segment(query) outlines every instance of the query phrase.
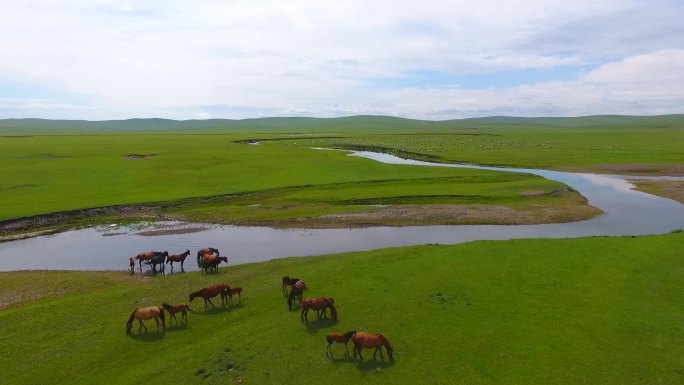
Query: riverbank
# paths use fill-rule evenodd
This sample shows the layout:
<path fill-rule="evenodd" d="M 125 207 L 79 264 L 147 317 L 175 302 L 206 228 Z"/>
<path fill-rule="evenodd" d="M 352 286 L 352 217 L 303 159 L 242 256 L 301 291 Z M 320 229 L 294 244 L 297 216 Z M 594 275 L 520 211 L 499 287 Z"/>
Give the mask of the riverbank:
<path fill-rule="evenodd" d="M 43 382 L 96 383 L 282 383 L 282 379 L 302 384 L 319 383 L 322 375 L 330 385 L 372 381 L 381 384 L 451 384 L 455 379 L 470 384 L 551 383 L 651 384 L 680 382 L 684 376 L 682 338 L 684 271 L 680 260 L 684 232 L 658 236 L 473 242 L 461 245 L 408 247 L 319 257 L 293 258 L 222 268 L 219 274 L 186 273 L 163 277 L 142 278 L 121 272 L 22 272 L 0 273 L 0 299 L 15 295 L 23 299 L 0 310 L 1 341 L 5 349 L 0 365 L 5 381 L 15 384 Z M 191 304 L 188 327 L 168 327 L 166 333 L 154 333 L 153 321 L 147 335 L 124 336 L 124 324 L 134 307 L 186 301 L 189 293 L 218 281 L 245 288 L 241 304 L 205 311 L 200 300 Z M 333 346 L 334 359 L 325 357 L 325 335 L 331 331 L 354 330 L 385 333 L 395 348 L 393 364 L 372 360 L 372 351 L 364 351 L 365 363 L 344 358 L 342 346 Z M 301 323 L 298 311 L 289 312 L 280 288 L 282 275 L 294 275 L 306 279 L 309 289 L 304 296 L 333 296 L 340 321 Z M 63 293 L 54 288 L 71 285 Z M 48 289 L 35 288 L 36 281 Z"/>

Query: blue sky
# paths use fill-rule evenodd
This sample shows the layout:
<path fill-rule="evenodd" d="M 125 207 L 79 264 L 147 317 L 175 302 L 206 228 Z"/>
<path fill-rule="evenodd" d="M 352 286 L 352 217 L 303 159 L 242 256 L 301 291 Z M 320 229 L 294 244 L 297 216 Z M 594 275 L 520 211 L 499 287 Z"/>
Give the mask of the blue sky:
<path fill-rule="evenodd" d="M 563 1 L 518 0 L 514 2 L 449 0 L 397 1 L 256 0 L 128 1 L 44 0 L 0 3 L 0 119 L 28 117 L 95 120 L 158 117 L 177 119 L 236 118 L 298 115 L 328 117 L 358 114 L 382 114 L 424 119 L 446 119 L 493 115 L 552 116 L 684 113 L 684 1 L 589 0 Z"/>

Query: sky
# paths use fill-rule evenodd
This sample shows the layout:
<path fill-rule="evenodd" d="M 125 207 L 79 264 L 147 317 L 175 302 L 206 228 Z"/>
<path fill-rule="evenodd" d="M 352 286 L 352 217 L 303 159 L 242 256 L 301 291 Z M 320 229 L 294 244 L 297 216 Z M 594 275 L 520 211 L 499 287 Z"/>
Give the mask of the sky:
<path fill-rule="evenodd" d="M 500 115 L 517 116 L 572 116 L 602 114 L 652 115 L 684 112 L 684 0 L 510 0 L 506 1 L 476 0 L 343 0 L 204 0 L 182 1 L 168 0 L 118 1 L 63 0 L 43 1 L 0 1 L 0 118 L 34 118 L 99 120 L 155 117 L 172 119 L 249 118 L 272 116 L 301 116 L 330 117 L 373 114 L 432 120 Z"/>

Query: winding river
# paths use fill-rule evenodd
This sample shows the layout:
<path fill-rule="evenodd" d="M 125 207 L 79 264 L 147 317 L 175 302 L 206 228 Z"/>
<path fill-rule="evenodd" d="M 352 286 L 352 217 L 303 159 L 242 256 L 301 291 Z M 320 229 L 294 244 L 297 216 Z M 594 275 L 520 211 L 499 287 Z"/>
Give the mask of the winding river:
<path fill-rule="evenodd" d="M 660 234 L 684 228 L 684 205 L 672 200 L 632 190 L 630 177 L 584 173 L 573 173 L 531 169 L 502 168 L 456 164 L 433 163 L 404 159 L 386 154 L 358 151 L 350 155 L 390 164 L 438 167 L 456 167 L 535 174 L 570 186 L 588 199 L 588 203 L 603 210 L 605 214 L 591 220 L 567 223 L 532 225 L 468 225 L 446 226 L 379 227 L 346 229 L 275 229 L 263 227 L 219 226 L 208 225 L 204 231 L 152 236 L 139 235 L 135 229 L 104 226 L 15 241 L 0 243 L 0 271 L 28 269 L 75 270 L 123 270 L 127 268 L 128 258 L 146 250 L 167 250 L 173 255 L 190 248 L 191 254 L 186 263 L 186 270 L 197 270 L 192 252 L 202 247 L 213 246 L 229 257 L 229 265 L 261 261 L 292 256 L 305 256 L 434 243 L 452 244 L 476 240 L 497 240 L 521 238 L 563 238 L 598 236 Z M 197 227 L 196 224 L 170 223 L 174 227 Z M 680 177 L 661 177 L 665 179 L 684 179 Z"/>

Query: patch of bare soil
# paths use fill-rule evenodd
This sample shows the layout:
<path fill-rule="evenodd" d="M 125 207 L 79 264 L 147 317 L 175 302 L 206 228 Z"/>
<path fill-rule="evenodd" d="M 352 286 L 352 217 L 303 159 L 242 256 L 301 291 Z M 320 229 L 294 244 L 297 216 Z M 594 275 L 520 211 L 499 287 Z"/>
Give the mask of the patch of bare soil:
<path fill-rule="evenodd" d="M 149 236 L 174 235 L 179 234 L 186 234 L 200 232 L 208 230 L 208 227 L 188 227 L 186 228 L 180 228 L 166 229 L 152 230 L 137 232 L 136 235 Z"/>
<path fill-rule="evenodd" d="M 636 190 L 672 199 L 684 204 L 684 181 L 676 180 L 678 181 L 668 180 L 629 180 L 636 186 Z"/>
<path fill-rule="evenodd" d="M 399 205 L 375 208 L 364 212 L 335 214 L 316 217 L 287 220 L 268 224 L 276 227 L 293 228 L 341 228 L 381 226 L 436 225 L 489 224 L 505 224 L 510 225 L 569 222 L 587 219 L 602 214 L 600 210 L 586 204 L 566 205 L 530 205 L 524 210 L 517 210 L 510 207 L 498 205 Z"/>

